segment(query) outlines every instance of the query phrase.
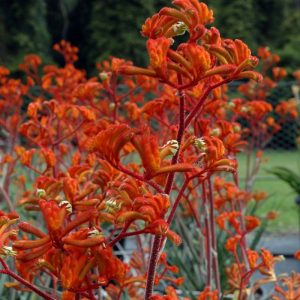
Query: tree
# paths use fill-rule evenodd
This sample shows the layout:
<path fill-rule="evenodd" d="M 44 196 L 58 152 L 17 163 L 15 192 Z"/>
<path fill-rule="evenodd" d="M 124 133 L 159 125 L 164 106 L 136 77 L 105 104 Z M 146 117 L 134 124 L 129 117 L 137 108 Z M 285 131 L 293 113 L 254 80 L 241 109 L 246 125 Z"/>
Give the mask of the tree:
<path fill-rule="evenodd" d="M 233 38 L 241 39 L 247 43 L 251 48 L 255 48 L 257 44 L 257 30 L 255 26 L 256 17 L 254 7 L 254 0 L 246 0 L 248 1 L 240 0 L 220 0 L 219 6 L 219 10 L 217 12 L 219 20 L 219 24 L 217 24 L 223 36 L 229 36 Z"/>
<path fill-rule="evenodd" d="M 26 1 L 18 0 L 2 0 L 0 8 L 0 17 L 1 21 L 0 32 L 1 41 L 2 45 L 0 51 L 0 63 L 8 65 L 10 68 L 15 69 L 21 61 L 24 55 L 35 52 L 45 58 L 48 57 L 51 43 L 51 39 L 48 30 L 46 20 L 46 4 L 44 0 L 30 0 Z"/>

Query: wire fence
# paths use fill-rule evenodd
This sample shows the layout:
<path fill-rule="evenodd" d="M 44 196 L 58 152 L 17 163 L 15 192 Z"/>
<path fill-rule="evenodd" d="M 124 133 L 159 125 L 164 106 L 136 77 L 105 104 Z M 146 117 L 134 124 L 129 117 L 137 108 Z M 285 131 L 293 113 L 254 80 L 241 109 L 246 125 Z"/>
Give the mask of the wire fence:
<path fill-rule="evenodd" d="M 294 120 L 290 119 L 281 124 L 281 129 L 276 133 L 268 144 L 266 148 L 269 150 L 294 150 L 297 148 L 297 144 L 296 140 L 300 135 L 300 117 Z M 288 100 L 295 97 L 292 90 L 293 86 L 295 86 L 295 81 L 284 81 L 286 82 L 281 82 L 273 89 L 271 91 L 266 100 L 274 107 L 282 101 Z M 234 82 L 229 85 L 229 93 L 236 97 L 236 92 L 237 88 L 240 84 L 239 82 Z"/>

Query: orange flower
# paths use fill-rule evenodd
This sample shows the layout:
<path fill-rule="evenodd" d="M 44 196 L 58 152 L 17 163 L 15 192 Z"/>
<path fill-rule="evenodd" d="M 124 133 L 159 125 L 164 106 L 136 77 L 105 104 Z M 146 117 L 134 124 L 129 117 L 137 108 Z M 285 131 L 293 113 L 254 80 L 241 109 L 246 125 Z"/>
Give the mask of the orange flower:
<path fill-rule="evenodd" d="M 41 209 L 45 221 L 46 221 L 49 232 L 53 232 L 54 233 L 60 230 L 64 224 L 65 218 L 67 215 L 67 211 L 65 206 L 59 206 L 59 205 L 56 201 L 52 200 L 49 201 L 45 200 L 39 200 L 39 205 Z"/>
<path fill-rule="evenodd" d="M 208 287 L 206 287 L 204 291 L 200 293 L 197 299 L 198 300 L 218 300 L 218 292 L 217 290 L 213 291 Z"/>
<path fill-rule="evenodd" d="M 87 140 L 86 148 L 91 152 L 94 152 L 100 156 L 107 160 L 111 163 L 115 165 L 119 164 L 119 153 L 125 144 L 131 140 L 134 134 L 132 130 L 128 126 L 124 124 L 118 125 L 111 125 L 106 129 L 101 131 L 95 136 Z"/>
<path fill-rule="evenodd" d="M 19 65 L 19 69 L 30 75 L 31 73 L 35 73 L 38 71 L 38 67 L 40 66 L 42 62 L 41 58 L 37 55 L 33 54 L 28 54 L 30 55 L 26 55 L 23 62 Z"/>
<path fill-rule="evenodd" d="M 241 237 L 239 236 L 234 236 L 236 237 L 231 237 L 226 241 L 225 245 L 225 249 L 230 252 L 236 252 L 236 250 L 237 246 L 240 241 Z"/>
<path fill-rule="evenodd" d="M 41 154 L 42 154 L 45 160 L 47 167 L 47 169 L 52 168 L 55 166 L 56 162 L 56 157 L 54 153 L 51 149 L 47 148 L 42 148 L 41 150 Z"/>
<path fill-rule="evenodd" d="M 168 63 L 168 67 L 173 69 L 184 76 L 189 78 L 193 82 L 198 83 L 199 80 L 206 75 L 206 71 L 210 69 L 211 65 L 211 61 L 209 53 L 201 46 L 194 44 L 187 43 L 180 46 L 177 51 L 169 50 L 168 54 L 169 54 L 170 58 L 177 64 Z"/>
<path fill-rule="evenodd" d="M 300 260 L 300 250 L 297 250 L 294 255 L 294 257 L 298 260 Z"/>
<path fill-rule="evenodd" d="M 235 72 L 237 78 L 248 78 L 260 81 L 262 80 L 262 76 L 258 72 L 251 71 L 258 63 L 258 58 L 251 55 L 251 52 L 247 45 L 238 39 L 234 40 L 234 41 L 230 39 L 226 39 L 222 41 L 222 46 L 210 45 L 206 46 L 209 52 L 218 58 L 221 64 L 234 64 L 237 68 Z"/>
<path fill-rule="evenodd" d="M 98 250 L 96 257 L 96 261 L 98 268 L 99 272 L 99 276 L 106 279 L 107 283 L 108 282 L 112 280 L 116 280 L 118 283 L 122 283 L 126 274 L 126 270 L 127 266 L 119 259 L 113 255 L 112 250 L 111 248 L 105 248 L 107 249 L 102 249 Z"/>
<path fill-rule="evenodd" d="M 149 133 L 147 134 L 138 134 L 133 137 L 132 142 L 134 146 L 138 152 L 141 158 L 143 166 L 145 170 L 145 176 L 150 178 L 154 176 L 160 168 L 161 162 L 159 148 L 157 138 Z"/>
<path fill-rule="evenodd" d="M 246 229 L 247 231 L 251 231 L 259 226 L 260 226 L 261 222 L 260 221 L 257 217 L 251 216 L 247 216 L 245 217 Z"/>
<path fill-rule="evenodd" d="M 261 257 L 263 265 L 268 269 L 272 269 L 275 261 L 275 259 L 271 252 L 263 248 L 261 250 Z"/>
<path fill-rule="evenodd" d="M 273 69 L 272 67 L 272 72 L 274 79 L 274 80 L 279 81 L 283 79 L 287 74 L 286 70 L 284 68 L 278 67 L 274 67 Z"/>
<path fill-rule="evenodd" d="M 204 24 L 205 25 L 214 21 L 212 10 L 209 10 L 206 4 L 197 2 L 196 0 L 174 0 L 173 4 L 179 7 L 179 10 L 177 9 L 166 7 L 162 9 L 159 13 L 162 16 L 168 16 L 176 20 L 177 27 L 178 26 L 183 23 L 188 29 L 190 36 L 189 42 L 193 42 L 198 40 L 205 32 Z M 176 29 L 172 28 L 176 35 Z M 172 22 L 171 25 L 176 26 Z"/>
<path fill-rule="evenodd" d="M 155 14 L 151 17 L 146 19 L 145 23 L 142 27 L 141 34 L 146 37 L 153 39 L 155 39 L 163 36 L 167 37 L 171 37 L 174 35 L 170 34 L 166 35 L 166 32 L 170 30 L 176 22 L 176 19 L 173 18 L 168 16 L 161 16 L 159 13 Z"/>
<path fill-rule="evenodd" d="M 251 269 L 255 269 L 257 265 L 257 261 L 259 257 L 258 253 L 256 251 L 249 249 L 247 249 L 247 253 L 249 264 Z"/>
<path fill-rule="evenodd" d="M 76 289 L 80 287 L 80 285 L 84 278 L 81 273 L 84 272 L 86 274 L 85 270 L 84 269 L 88 262 L 88 256 L 80 253 L 75 252 L 71 252 L 63 257 L 63 264 L 60 273 L 60 277 L 62 285 L 64 289 Z"/>
<path fill-rule="evenodd" d="M 78 50 L 78 48 L 73 46 L 68 42 L 67 42 L 64 40 L 63 40 L 53 46 L 53 48 L 54 50 L 62 54 L 64 57 L 66 64 L 72 64 L 78 60 L 78 54 L 77 56 Z"/>
<path fill-rule="evenodd" d="M 167 77 L 167 53 L 169 48 L 171 44 L 172 43 L 170 39 L 163 37 L 161 37 L 157 39 L 149 39 L 147 42 L 147 47 L 148 53 L 150 60 L 150 64 L 151 68 L 155 71 L 157 75 L 163 79 Z"/>

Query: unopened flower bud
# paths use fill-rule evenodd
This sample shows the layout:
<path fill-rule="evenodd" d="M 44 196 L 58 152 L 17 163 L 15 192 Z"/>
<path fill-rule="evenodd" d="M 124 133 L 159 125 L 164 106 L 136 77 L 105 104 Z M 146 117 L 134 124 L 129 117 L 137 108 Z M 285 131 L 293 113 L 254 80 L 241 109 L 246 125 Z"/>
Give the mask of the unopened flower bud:
<path fill-rule="evenodd" d="M 117 201 L 115 199 L 111 198 L 106 201 L 105 202 L 105 207 L 107 212 L 110 213 L 115 212 L 120 210 L 122 205 L 121 203 L 117 203 Z"/>
<path fill-rule="evenodd" d="M 206 151 L 206 143 L 204 139 L 205 138 L 197 138 L 196 140 L 195 138 L 194 144 L 197 148 L 203 151 Z"/>
<path fill-rule="evenodd" d="M 218 136 L 222 133 L 221 132 L 220 128 L 215 128 L 211 130 L 210 134 L 213 136 Z"/>
<path fill-rule="evenodd" d="M 108 79 L 109 77 L 107 72 L 103 71 L 104 72 L 99 73 L 99 76 L 102 81 L 104 81 Z"/>
<path fill-rule="evenodd" d="M 187 27 L 185 23 L 181 21 L 180 21 L 176 23 L 172 26 L 173 33 L 173 37 L 174 36 L 184 35 L 188 28 Z"/>
<path fill-rule="evenodd" d="M 99 236 L 103 235 L 102 232 L 101 233 L 98 229 L 94 228 L 95 229 L 90 230 L 88 234 L 88 236 L 89 238 L 97 236 Z"/>
<path fill-rule="evenodd" d="M 240 132 L 241 130 L 241 129 L 240 125 L 234 125 L 233 127 L 233 131 L 236 133 Z"/>
<path fill-rule="evenodd" d="M 115 103 L 110 103 L 109 106 L 110 111 L 113 111 L 115 107 Z"/>
<path fill-rule="evenodd" d="M 244 106 L 241 108 L 241 112 L 246 113 L 249 111 L 249 108 L 245 106 Z"/>
<path fill-rule="evenodd" d="M 2 249 L 3 254 L 4 252 L 4 256 L 16 256 L 17 254 L 18 253 L 14 250 L 13 249 L 11 246 L 3 246 Z"/>
<path fill-rule="evenodd" d="M 65 205 L 66 207 L 67 212 L 72 213 L 72 206 L 70 202 L 66 200 L 64 200 L 59 203 L 59 207 L 61 207 Z"/>
<path fill-rule="evenodd" d="M 231 102 L 228 102 L 227 106 L 229 107 L 227 108 L 234 109 L 236 105 L 235 104 L 234 102 L 230 101 Z"/>
<path fill-rule="evenodd" d="M 36 195 L 40 198 L 42 198 L 46 197 L 46 191 L 43 189 L 37 189 L 36 191 Z"/>
<path fill-rule="evenodd" d="M 179 148 L 179 145 L 177 140 L 169 140 L 160 150 L 160 155 L 162 159 L 166 157 L 167 156 L 172 155 L 172 156 L 176 154 Z"/>

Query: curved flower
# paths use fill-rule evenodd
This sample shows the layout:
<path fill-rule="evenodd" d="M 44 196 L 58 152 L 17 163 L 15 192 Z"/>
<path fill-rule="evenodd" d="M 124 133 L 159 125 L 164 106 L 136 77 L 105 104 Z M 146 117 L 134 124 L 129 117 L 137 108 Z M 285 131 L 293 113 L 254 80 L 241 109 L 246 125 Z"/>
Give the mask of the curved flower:
<path fill-rule="evenodd" d="M 168 49 L 169 49 L 172 42 L 171 39 L 165 38 L 166 37 L 161 37 L 157 39 L 149 39 L 147 42 L 147 49 L 150 60 L 150 64 L 151 68 L 155 71 L 157 75 L 163 78 L 166 78 L 167 74 L 167 55 Z"/>
<path fill-rule="evenodd" d="M 90 152 L 94 152 L 111 163 L 115 165 L 119 164 L 119 153 L 124 145 L 131 140 L 134 134 L 133 130 L 129 128 L 126 124 L 122 124 L 118 125 L 111 125 L 106 129 L 101 131 L 95 136 L 91 138 L 87 141 L 86 147 Z"/>

